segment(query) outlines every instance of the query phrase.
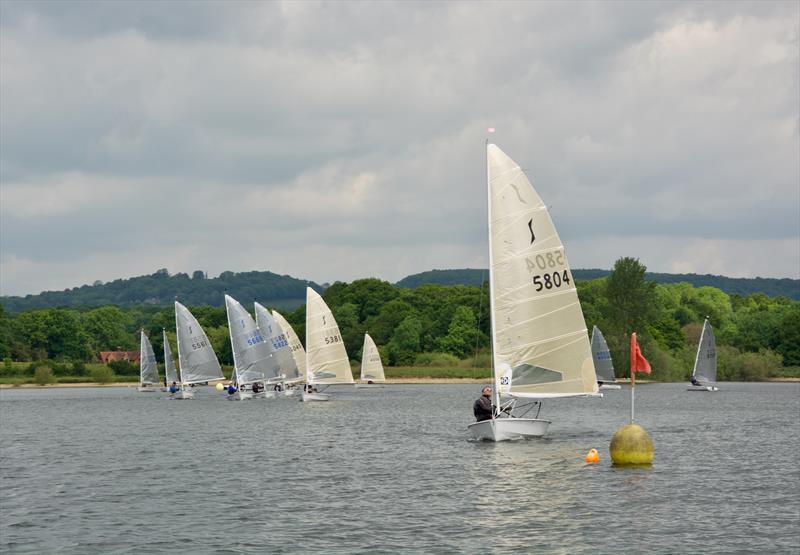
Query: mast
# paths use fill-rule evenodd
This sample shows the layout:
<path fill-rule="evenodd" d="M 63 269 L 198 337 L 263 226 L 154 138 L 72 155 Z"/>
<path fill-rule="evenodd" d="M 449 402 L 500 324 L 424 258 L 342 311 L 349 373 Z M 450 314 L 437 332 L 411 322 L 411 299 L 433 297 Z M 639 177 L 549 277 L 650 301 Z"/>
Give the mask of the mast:
<path fill-rule="evenodd" d="M 175 301 L 176 338 L 178 353 L 178 370 L 181 387 L 181 389 L 185 389 L 184 385 L 183 374 L 183 363 L 181 355 L 180 340 L 180 333 L 178 329 L 179 325 L 178 316 L 177 301 Z"/>
<path fill-rule="evenodd" d="M 143 386 L 143 378 L 145 354 L 144 341 L 144 332 L 142 327 L 140 330 L 140 386 Z"/>
<path fill-rule="evenodd" d="M 491 179 L 489 174 L 488 151 L 488 138 L 485 138 L 485 145 L 486 175 L 487 181 L 487 218 L 489 261 L 489 283 L 490 287 L 489 296 L 489 303 L 491 334 L 492 368 L 493 389 L 493 399 L 497 412 L 500 408 L 500 396 L 497 377 L 496 342 L 496 332 L 494 304 L 495 300 L 492 246 L 492 234 L 491 223 L 492 213 L 491 190 Z"/>
<path fill-rule="evenodd" d="M 225 295 L 226 307 L 226 315 L 228 323 L 229 329 L 229 338 L 231 342 L 233 361 L 234 359 L 234 365 L 233 376 L 238 387 L 240 386 L 240 382 L 238 374 L 238 366 L 236 354 L 236 349 L 234 348 L 233 341 L 234 343 L 233 335 L 228 296 L 229 295 Z"/>

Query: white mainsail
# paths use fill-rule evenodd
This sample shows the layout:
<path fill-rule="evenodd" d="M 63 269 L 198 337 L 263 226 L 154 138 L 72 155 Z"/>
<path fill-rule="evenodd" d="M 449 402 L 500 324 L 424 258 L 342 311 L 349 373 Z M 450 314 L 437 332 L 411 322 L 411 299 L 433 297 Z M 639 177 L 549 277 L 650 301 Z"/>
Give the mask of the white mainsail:
<path fill-rule="evenodd" d="M 279 376 L 280 370 L 277 359 L 273 354 L 270 345 L 252 317 L 241 304 L 229 295 L 225 295 L 226 308 L 236 376 L 236 383 L 240 386 L 253 383 L 271 381 Z"/>
<path fill-rule="evenodd" d="M 294 383 L 304 379 L 298 369 L 296 361 L 292 354 L 288 337 L 283 331 L 271 313 L 263 306 L 256 302 L 255 304 L 256 324 L 271 346 L 273 354 L 280 369 L 284 381 L 288 383 Z"/>
<path fill-rule="evenodd" d="M 385 377 L 384 370 L 378 348 L 369 334 L 365 333 L 364 343 L 362 351 L 362 359 L 360 379 L 363 381 L 380 382 L 385 382 Z"/>
<path fill-rule="evenodd" d="M 140 333 L 140 385 L 156 384 L 160 383 L 159 379 L 156 358 L 151 344 L 143 329 Z"/>
<path fill-rule="evenodd" d="M 306 376 L 306 367 L 307 363 L 305 350 L 302 343 L 293 328 L 281 314 L 273 309 L 272 314 L 281 330 L 286 334 L 289 344 L 290 351 L 295 361 L 300 379 L 304 380 Z"/>
<path fill-rule="evenodd" d="M 489 194 L 490 289 L 492 316 L 494 372 L 508 381 L 508 394 L 515 397 L 545 398 L 595 394 L 598 389 L 585 322 L 563 246 L 546 207 L 519 166 L 494 144 L 487 144 Z"/>
<path fill-rule="evenodd" d="M 597 381 L 607 382 L 612 383 L 616 381 L 611 355 L 609 349 L 602 333 L 597 326 L 593 326 L 591 341 L 591 348 L 596 374 Z"/>
<path fill-rule="evenodd" d="M 306 378 L 307 384 L 350 384 L 354 383 L 349 361 L 343 342 L 340 331 L 331 311 L 319 294 L 311 288 L 307 288 L 306 321 L 306 337 L 307 357 Z"/>
<path fill-rule="evenodd" d="M 162 330 L 164 349 L 165 371 L 167 383 L 169 386 L 174 382 L 179 384 L 180 378 L 174 363 L 168 338 L 165 330 Z"/>
<path fill-rule="evenodd" d="M 175 305 L 179 366 L 183 385 L 225 379 L 215 353 L 209 340 L 198 322 L 186 307 L 176 301 Z"/>
<path fill-rule="evenodd" d="M 692 375 L 700 384 L 707 385 L 716 385 L 717 366 L 716 361 L 715 338 L 713 331 L 708 319 L 706 319 L 703 326 L 696 356 L 695 364 Z"/>

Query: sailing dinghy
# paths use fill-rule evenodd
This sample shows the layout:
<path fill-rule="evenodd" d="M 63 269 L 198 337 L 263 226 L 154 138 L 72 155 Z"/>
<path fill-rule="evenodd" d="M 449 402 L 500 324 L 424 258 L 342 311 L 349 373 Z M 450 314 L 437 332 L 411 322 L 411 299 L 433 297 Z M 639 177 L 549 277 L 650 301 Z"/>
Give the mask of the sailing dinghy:
<path fill-rule="evenodd" d="M 298 374 L 300 377 L 299 383 L 305 380 L 307 359 L 305 350 L 298 336 L 292 327 L 284 317 L 273 309 L 272 314 L 276 323 L 285 335 L 289 344 L 289 348 L 296 365 Z"/>
<path fill-rule="evenodd" d="M 596 373 L 596 379 L 600 390 L 617 390 L 621 389 L 621 385 L 613 383 L 616 381 L 612 358 L 609 349 L 602 333 L 597 326 L 593 326 L 591 341 L 591 345 L 592 355 Z"/>
<path fill-rule="evenodd" d="M 156 386 L 160 385 L 156 360 L 152 346 L 143 329 L 140 332 L 140 382 L 137 388 L 137 392 L 153 392 L 157 391 Z"/>
<path fill-rule="evenodd" d="M 180 373 L 180 390 L 173 395 L 173 399 L 194 399 L 194 391 L 189 389 L 192 385 L 225 379 L 213 348 L 205 333 L 198 322 L 187 308 L 176 301 L 175 306 L 179 369 Z"/>
<path fill-rule="evenodd" d="M 245 400 L 257 397 L 263 398 L 276 396 L 274 391 L 267 391 L 267 383 L 275 384 L 279 381 L 280 370 L 277 359 L 273 354 L 270 344 L 251 316 L 240 303 L 227 294 L 225 300 L 234 364 L 235 379 L 237 391 L 229 397 L 233 400 Z"/>
<path fill-rule="evenodd" d="M 302 397 L 302 402 L 319 401 L 329 401 L 329 394 L 316 391 L 318 386 L 326 387 L 337 384 L 354 384 L 348 357 L 343 342 L 340 331 L 331 311 L 320 295 L 311 288 L 307 288 L 306 321 L 306 345 L 307 349 L 306 382 Z"/>
<path fill-rule="evenodd" d="M 473 438 L 492 441 L 539 437 L 544 436 L 551 421 L 537 418 L 524 418 L 525 414 L 546 399 L 581 396 L 596 396 L 598 389 L 586 325 L 564 249 L 546 207 L 519 166 L 496 145 L 487 143 L 488 214 L 491 310 L 495 412 L 493 418 L 468 425 Z M 531 399 L 537 401 L 516 407 L 517 399 Z M 511 398 L 503 406 L 500 402 L 501 393 Z"/>
<path fill-rule="evenodd" d="M 718 391 L 716 384 L 716 376 L 717 372 L 715 340 L 712 328 L 707 318 L 705 319 L 699 343 L 694 366 L 692 374 L 691 383 L 687 388 L 688 391 Z"/>
<path fill-rule="evenodd" d="M 294 385 L 303 380 L 303 376 L 299 371 L 296 360 L 292 354 L 289 338 L 275 318 L 265 307 L 256 302 L 255 304 L 256 324 L 270 346 L 273 355 L 279 368 L 280 382 L 275 387 L 280 389 L 280 395 L 291 396 L 296 392 Z"/>
<path fill-rule="evenodd" d="M 180 382 L 180 378 L 176 369 L 167 335 L 165 329 L 162 329 L 162 333 L 164 349 L 165 373 L 168 392 L 174 383 L 177 386 Z"/>
<path fill-rule="evenodd" d="M 356 384 L 355 388 L 384 388 L 383 383 L 385 379 L 384 369 L 378 348 L 369 334 L 365 333 L 364 343 L 362 351 L 362 357 L 360 378 L 360 382 Z"/>

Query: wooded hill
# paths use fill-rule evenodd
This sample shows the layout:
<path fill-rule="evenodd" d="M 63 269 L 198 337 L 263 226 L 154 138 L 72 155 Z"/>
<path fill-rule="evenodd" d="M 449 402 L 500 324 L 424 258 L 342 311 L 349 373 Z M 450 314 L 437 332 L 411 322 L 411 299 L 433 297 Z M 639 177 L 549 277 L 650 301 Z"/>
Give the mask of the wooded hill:
<path fill-rule="evenodd" d="M 0 297 L 0 303 L 7 312 L 13 313 L 41 308 L 62 307 L 93 307 L 111 305 L 122 307 L 139 305 L 170 306 L 176 298 L 186 305 L 221 307 L 226 292 L 242 302 L 255 299 L 278 309 L 293 310 L 305 303 L 305 289 L 307 285 L 321 293 L 326 287 L 317 283 L 267 271 L 233 272 L 227 271 L 214 278 L 208 278 L 204 272 L 197 270 L 190 276 L 184 273 L 170 275 L 167 269 L 161 269 L 150 275 L 115 280 L 107 283 L 98 282 L 60 291 L 48 291 L 36 295 Z M 646 280 L 663 284 L 686 282 L 695 287 L 711 286 L 728 294 L 745 296 L 758 293 L 771 297 L 783 296 L 795 300 L 800 300 L 800 280 L 764 278 L 731 278 L 723 276 L 688 274 L 670 274 L 649 272 L 644 275 Z M 394 284 L 400 288 L 415 288 L 425 284 L 478 286 L 488 278 L 488 271 L 479 269 L 452 269 L 448 270 L 434 270 L 408 276 Z M 608 276 L 611 271 L 598 269 L 576 269 L 572 271 L 575 280 L 586 281 Z"/>
<path fill-rule="evenodd" d="M 324 287 L 311 281 L 298 279 L 287 275 L 280 275 L 267 271 L 233 272 L 227 271 L 214 278 L 208 278 L 204 271 L 195 271 L 191 277 L 184 273 L 169 274 L 168 269 L 161 269 L 150 275 L 115 280 L 107 283 L 98 282 L 62 291 L 48 291 L 36 295 L 0 297 L 0 302 L 7 312 L 18 312 L 40 308 L 61 307 L 93 307 L 111 305 L 122 307 L 143 305 L 170 306 L 176 299 L 185 305 L 196 306 L 223 306 L 225 292 L 244 302 L 255 299 L 280 309 L 294 309 L 305 303 L 306 286 L 322 293 Z"/>
<path fill-rule="evenodd" d="M 663 284 L 686 282 L 695 287 L 711 286 L 721 290 L 728 294 L 745 296 L 756 293 L 761 293 L 770 297 L 782 296 L 795 300 L 800 300 L 800 280 L 785 278 L 781 279 L 771 278 L 735 278 L 706 274 L 676 274 L 647 272 L 645 276 L 646 280 Z M 479 286 L 483 280 L 488 279 L 488 270 L 476 269 L 449 269 L 447 270 L 433 270 L 408 276 L 397 282 L 396 286 L 406 288 L 414 288 L 424 284 L 457 285 L 466 285 Z M 593 269 L 572 269 L 574 279 L 586 281 L 608 276 L 611 270 Z"/>

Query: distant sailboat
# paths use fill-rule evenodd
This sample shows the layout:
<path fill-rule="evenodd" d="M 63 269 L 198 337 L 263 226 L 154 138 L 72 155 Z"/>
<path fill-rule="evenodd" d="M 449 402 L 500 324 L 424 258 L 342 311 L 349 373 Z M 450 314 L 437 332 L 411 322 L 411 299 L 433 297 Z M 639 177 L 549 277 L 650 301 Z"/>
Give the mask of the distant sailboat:
<path fill-rule="evenodd" d="M 160 384 L 156 359 L 154 353 L 151 343 L 142 329 L 140 332 L 140 382 L 137 391 L 142 392 L 153 392 L 157 391 L 156 386 Z"/>
<path fill-rule="evenodd" d="M 307 359 L 305 350 L 302 343 L 293 328 L 281 314 L 273 309 L 272 314 L 276 323 L 288 339 L 290 351 L 295 361 L 300 379 L 299 383 L 305 380 Z"/>
<path fill-rule="evenodd" d="M 360 381 L 356 386 L 358 388 L 382 388 L 385 381 L 384 369 L 378 348 L 368 333 L 365 333 L 364 343 L 362 351 L 362 357 Z"/>
<path fill-rule="evenodd" d="M 303 402 L 314 401 L 327 401 L 330 395 L 314 391 L 319 386 L 325 387 L 336 384 L 353 384 L 354 382 L 347 354 L 343 342 L 340 331 L 331 311 L 319 294 L 311 288 L 307 288 L 306 321 L 306 344 L 307 350 L 306 385 L 302 398 Z"/>
<path fill-rule="evenodd" d="M 224 380 L 224 376 L 213 348 L 205 333 L 198 322 L 187 308 L 176 301 L 175 306 L 179 368 L 181 380 L 181 388 L 173 397 L 177 399 L 194 399 L 194 391 L 190 390 L 190 386 L 211 381 Z"/>
<path fill-rule="evenodd" d="M 588 336 L 575 285 L 562 244 L 545 205 L 519 166 L 494 144 L 487 144 L 487 159 L 490 289 L 494 381 L 496 385 L 493 395 L 495 410 L 492 418 L 471 424 L 468 428 L 475 438 L 494 441 L 545 436 L 550 420 L 515 417 L 516 400 L 522 398 L 539 400 L 552 398 L 596 395 L 598 391 Z M 513 400 L 500 406 L 500 392 Z"/>
<path fill-rule="evenodd" d="M 292 353 L 288 336 L 282 329 L 272 314 L 263 306 L 256 301 L 255 305 L 256 323 L 269 344 L 273 355 L 278 364 L 280 377 L 280 387 L 284 395 L 292 395 L 296 391 L 291 386 L 303 380 L 304 376 L 300 374 L 296 361 Z"/>
<path fill-rule="evenodd" d="M 715 339 L 711 324 L 705 319 L 699 343 L 694 366 L 692 374 L 691 383 L 687 388 L 688 391 L 718 391 L 716 384 L 717 367 L 716 358 Z"/>
<path fill-rule="evenodd" d="M 162 333 L 164 349 L 165 372 L 167 388 L 171 388 L 175 384 L 176 386 L 181 382 L 174 362 L 166 331 L 162 329 Z"/>
<path fill-rule="evenodd" d="M 593 326 L 591 341 L 591 347 L 597 382 L 600 390 L 617 390 L 622 389 L 620 385 L 613 383 L 616 381 L 612 358 L 606 342 L 602 333 L 597 326 Z"/>
<path fill-rule="evenodd" d="M 267 383 L 278 383 L 280 374 L 280 369 L 277 358 L 273 354 L 270 344 L 251 316 L 240 303 L 228 295 L 224 295 L 234 362 L 235 381 L 237 386 L 237 391 L 230 397 L 235 400 L 244 400 L 256 397 L 274 397 L 274 391 L 266 391 Z"/>

